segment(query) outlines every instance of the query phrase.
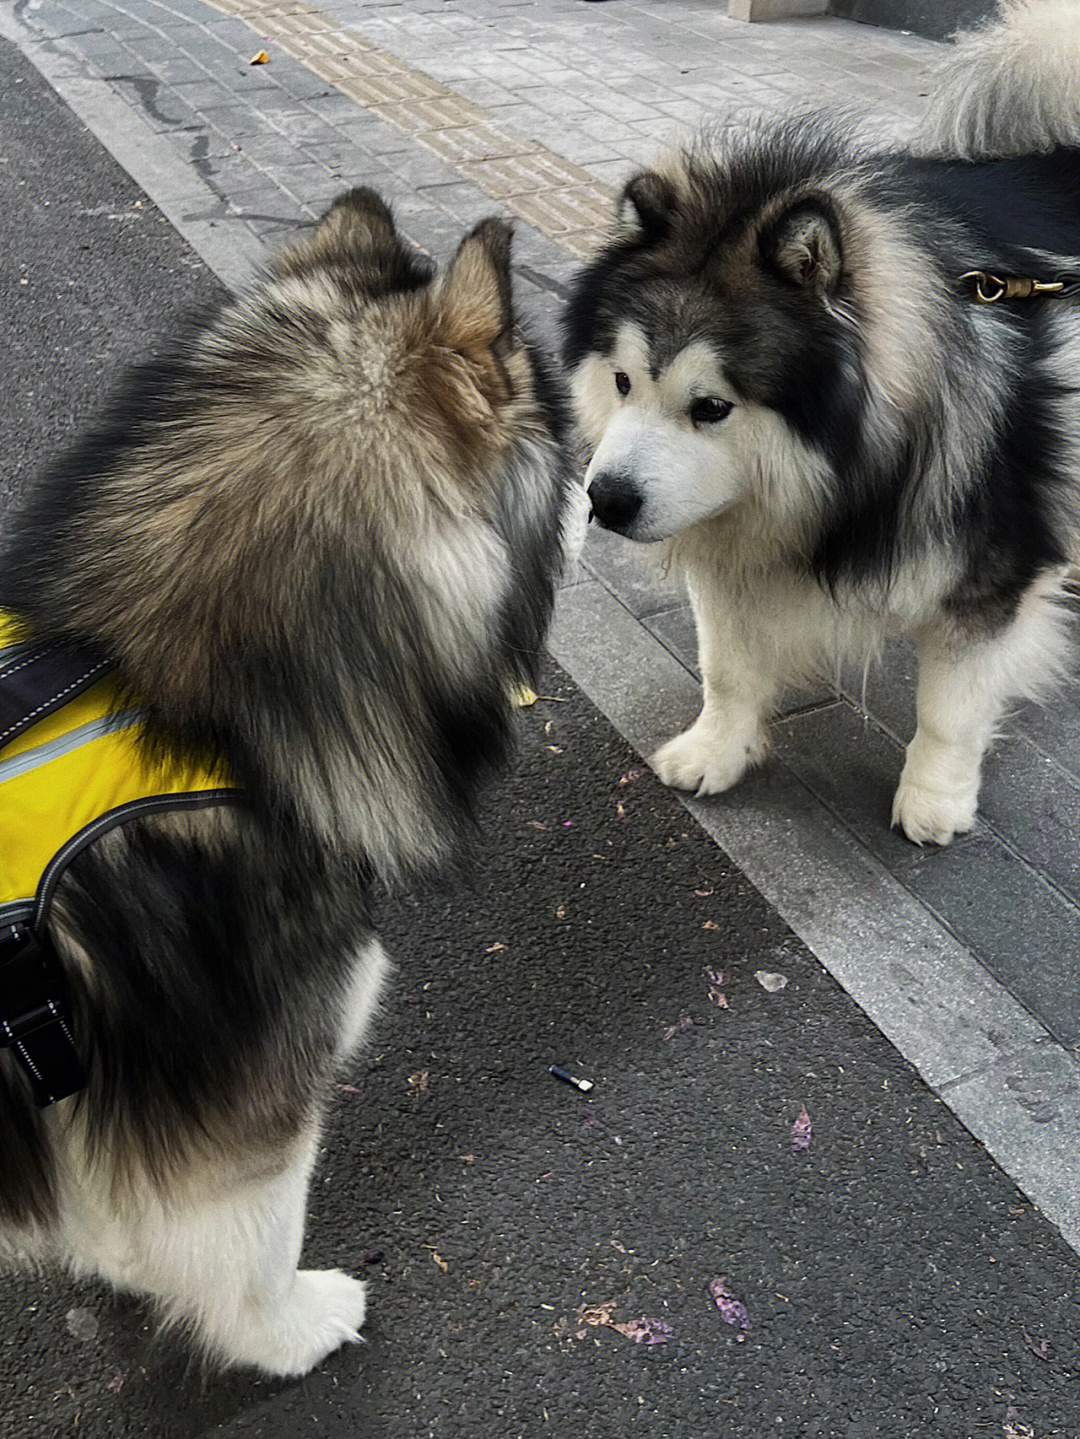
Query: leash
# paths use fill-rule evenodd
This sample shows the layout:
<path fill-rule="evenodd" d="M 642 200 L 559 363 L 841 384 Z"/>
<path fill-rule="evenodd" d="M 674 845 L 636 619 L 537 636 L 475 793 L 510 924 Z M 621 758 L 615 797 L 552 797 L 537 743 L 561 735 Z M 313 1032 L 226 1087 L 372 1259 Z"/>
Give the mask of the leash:
<path fill-rule="evenodd" d="M 1027 299 L 1042 295 L 1064 298 L 1080 292 L 1080 276 L 1068 276 L 1052 281 L 1041 281 L 1031 277 L 999 276 L 984 270 L 972 270 L 959 276 L 959 283 L 979 304 L 993 304 L 1004 300 Z"/>

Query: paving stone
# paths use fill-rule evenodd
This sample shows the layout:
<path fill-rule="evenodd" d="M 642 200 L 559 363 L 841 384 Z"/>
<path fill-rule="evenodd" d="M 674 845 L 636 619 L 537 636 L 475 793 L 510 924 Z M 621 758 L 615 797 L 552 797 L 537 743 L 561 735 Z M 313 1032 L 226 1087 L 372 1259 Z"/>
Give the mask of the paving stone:
<path fill-rule="evenodd" d="M 299 145 L 276 130 L 272 131 L 264 126 L 259 132 L 246 136 L 241 143 L 241 148 L 246 157 L 265 170 L 277 167 L 288 168 L 303 160 Z"/>
<path fill-rule="evenodd" d="M 215 39 L 238 55 L 242 54 L 246 55 L 252 39 L 257 38 L 249 26 L 241 21 L 212 12 L 212 17 L 203 20 L 204 28 Z"/>
<path fill-rule="evenodd" d="M 316 162 L 308 162 L 275 171 L 274 180 L 301 205 L 311 210 L 317 215 L 321 215 L 342 192 L 344 187 L 341 178 Z"/>
<path fill-rule="evenodd" d="M 1080 779 L 1063 771 L 1055 762 L 1038 749 L 1021 733 L 997 745 L 986 761 L 979 812 L 992 828 L 1076 902 L 1080 901 Z"/>
<path fill-rule="evenodd" d="M 343 120 L 354 120 L 361 112 L 351 98 L 342 94 L 327 83 L 323 83 L 321 89 L 315 93 L 305 97 L 305 105 L 308 110 L 318 115 L 329 124 L 334 125 Z"/>
<path fill-rule="evenodd" d="M 679 728 L 691 723 L 700 707 L 700 688 L 686 670 L 659 645 L 640 652 L 634 642 L 640 630 L 630 613 L 596 581 L 581 583 L 559 592 L 548 646 L 560 664 L 572 673 L 589 673 L 594 680 L 591 698 L 642 753 L 647 754 Z M 633 654 L 634 664 L 627 664 L 626 656 Z"/>
<path fill-rule="evenodd" d="M 906 745 L 914 735 L 916 722 L 917 660 L 913 647 L 905 641 L 890 641 L 884 645 L 879 655 L 862 664 L 853 661 L 843 666 L 839 683 L 843 692 L 857 709 L 863 709 L 901 745 Z"/>
<path fill-rule="evenodd" d="M 313 144 L 333 144 L 337 138 L 337 130 L 319 116 L 301 108 L 279 111 L 269 118 L 275 129 L 296 145 L 304 147 Z"/>
<path fill-rule="evenodd" d="M 268 183 L 264 172 L 260 171 L 244 154 L 233 151 L 230 145 L 225 154 L 214 154 L 209 140 L 201 136 L 194 138 L 192 152 L 192 162 L 200 175 L 218 194 L 233 200 L 250 195 L 257 190 L 265 190 Z"/>
<path fill-rule="evenodd" d="M 672 654 L 700 681 L 701 677 L 698 656 L 696 629 L 692 611 L 689 603 L 685 603 L 649 615 L 642 620 L 644 628 L 657 637 Z"/>
<path fill-rule="evenodd" d="M 1080 1045 L 1080 911 L 1049 886 L 1031 867 L 985 831 L 956 848 L 921 855 L 903 876 L 905 885 L 936 912 L 987 967 L 1063 1044 Z"/>
<path fill-rule="evenodd" d="M 233 103 L 221 104 L 203 102 L 196 106 L 198 113 L 206 118 L 217 140 L 219 152 L 226 152 L 234 146 L 243 146 L 249 138 L 262 135 L 265 131 L 265 123 L 249 106 L 237 104 L 234 98 Z M 214 97 L 208 92 L 197 92 L 207 94 L 207 101 Z"/>
<path fill-rule="evenodd" d="M 164 132 L 187 128 L 202 128 L 205 123 L 193 108 L 182 99 L 173 89 L 150 77 L 113 77 L 112 83 L 120 94 L 139 110 L 154 130 Z"/>
<path fill-rule="evenodd" d="M 594 524 L 590 528 L 582 558 L 586 566 L 627 609 L 637 619 L 673 608 L 685 598 L 682 583 L 664 572 L 657 547 L 637 545 Z"/>
<path fill-rule="evenodd" d="M 167 6 L 147 5 L 141 7 L 142 13 L 151 15 L 156 11 L 160 16 L 181 17 L 201 24 L 207 17 L 207 6 L 203 0 L 168 0 Z M 131 0 L 124 0 L 125 9 L 132 9 Z"/>
<path fill-rule="evenodd" d="M 893 796 L 903 763 L 903 751 L 871 721 L 855 712 L 847 702 L 832 702 L 773 724 L 775 750 L 801 782 L 845 824 L 858 840 L 893 872 L 902 876 L 921 853 L 904 836 L 890 827 Z M 830 699 L 829 691 L 824 687 L 806 697 L 811 702 Z M 953 841 L 960 848 L 972 842 L 969 836 Z"/>
<path fill-rule="evenodd" d="M 95 32 L 104 32 L 104 27 L 100 22 L 95 23 L 81 12 L 77 14 L 66 7 L 45 1 L 33 11 L 33 21 L 41 29 L 53 37 L 60 37 L 77 35 L 85 36 Z"/>
<path fill-rule="evenodd" d="M 497 207 L 488 196 L 474 186 L 459 181 L 423 187 L 418 193 L 441 209 L 464 230 L 473 226 L 497 211 Z M 408 191 L 409 187 L 405 184 L 404 189 Z"/>
<path fill-rule="evenodd" d="M 343 141 L 352 143 L 376 156 L 404 152 L 409 146 L 409 137 L 398 127 L 370 112 L 357 111 L 355 119 L 335 122 L 334 128 Z"/>
<path fill-rule="evenodd" d="M 140 69 L 138 56 L 108 32 L 95 30 L 78 35 L 77 44 L 78 53 L 102 75 L 135 72 Z"/>
<path fill-rule="evenodd" d="M 408 150 L 400 152 L 388 158 L 388 167 L 400 183 L 420 188 L 461 184 L 462 171 L 451 166 L 432 153 L 421 150 L 415 146 Z"/>
<path fill-rule="evenodd" d="M 171 86 L 188 83 L 203 83 L 209 78 L 209 73 L 204 66 L 190 56 L 178 51 L 165 57 L 148 62 L 155 77 L 164 85 Z"/>

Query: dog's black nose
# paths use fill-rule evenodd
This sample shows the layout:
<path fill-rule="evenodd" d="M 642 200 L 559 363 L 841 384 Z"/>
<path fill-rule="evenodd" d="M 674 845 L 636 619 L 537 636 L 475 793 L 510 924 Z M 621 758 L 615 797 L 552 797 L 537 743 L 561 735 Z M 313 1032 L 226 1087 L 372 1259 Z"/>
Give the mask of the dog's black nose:
<path fill-rule="evenodd" d="M 642 498 L 635 485 L 624 476 L 616 474 L 601 474 L 595 478 L 589 487 L 588 494 L 596 519 L 606 528 L 625 533 L 642 507 Z"/>

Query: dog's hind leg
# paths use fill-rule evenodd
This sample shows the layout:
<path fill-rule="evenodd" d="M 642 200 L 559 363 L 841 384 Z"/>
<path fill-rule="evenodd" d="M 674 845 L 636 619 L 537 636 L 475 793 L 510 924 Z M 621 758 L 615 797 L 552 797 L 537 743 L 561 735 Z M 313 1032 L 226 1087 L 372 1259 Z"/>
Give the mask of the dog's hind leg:
<path fill-rule="evenodd" d="M 283 1157 L 249 1155 L 219 1169 L 212 1164 L 163 1197 L 154 1192 L 127 1197 L 118 1208 L 88 1192 L 74 1197 L 64 1219 L 65 1239 L 73 1270 L 100 1276 L 119 1288 L 151 1295 L 169 1323 L 185 1329 L 213 1360 L 230 1365 L 250 1365 L 275 1376 L 302 1376 L 344 1342 L 356 1340 L 365 1314 L 364 1284 L 339 1271 L 298 1271 L 308 1186 L 317 1144 L 317 1129 L 312 1124 Z M 248 1177 L 237 1177 L 240 1162 Z"/>
<path fill-rule="evenodd" d="M 1061 608 L 1053 603 L 1059 587 L 1056 577 L 1035 585 L 1024 599 L 1011 625 L 993 635 L 962 644 L 952 636 L 933 629 L 920 640 L 916 734 L 909 745 L 893 808 L 893 821 L 914 843 L 948 844 L 955 835 L 970 831 L 975 822 L 982 764 L 1010 699 L 1036 696 L 1060 678 L 1068 645 Z"/>

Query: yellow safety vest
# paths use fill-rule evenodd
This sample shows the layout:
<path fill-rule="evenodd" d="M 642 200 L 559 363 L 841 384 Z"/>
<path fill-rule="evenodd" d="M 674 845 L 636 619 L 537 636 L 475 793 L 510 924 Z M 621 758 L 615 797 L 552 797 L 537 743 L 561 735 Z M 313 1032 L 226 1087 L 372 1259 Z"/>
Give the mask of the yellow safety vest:
<path fill-rule="evenodd" d="M 61 1024 L 53 1002 L 38 983 L 38 958 L 29 963 L 27 945 L 40 948 L 49 901 L 65 865 L 89 842 L 112 827 L 145 812 L 225 803 L 237 799 L 238 789 L 226 772 L 179 755 L 161 758 L 140 742 L 145 716 L 139 707 L 123 701 L 107 662 L 73 647 L 36 641 L 16 615 L 0 610 L 0 1046 L 8 1046 L 22 1060 L 40 1103 L 61 1097 L 34 1061 L 35 1042 L 51 1064 L 47 1026 Z"/>

